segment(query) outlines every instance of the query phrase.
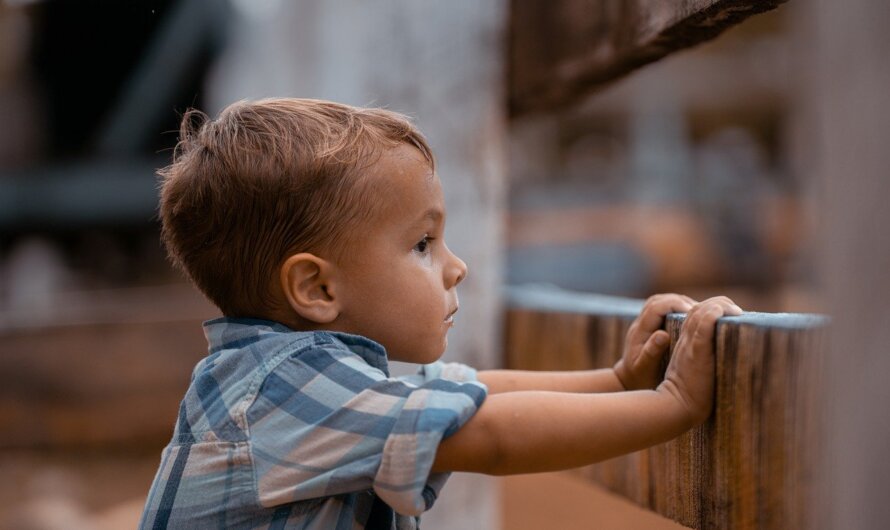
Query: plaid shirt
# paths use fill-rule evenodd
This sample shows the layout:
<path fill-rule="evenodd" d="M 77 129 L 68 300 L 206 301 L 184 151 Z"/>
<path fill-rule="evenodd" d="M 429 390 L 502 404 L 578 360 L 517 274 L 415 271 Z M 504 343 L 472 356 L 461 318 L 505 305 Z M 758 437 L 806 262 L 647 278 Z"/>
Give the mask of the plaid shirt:
<path fill-rule="evenodd" d="M 165 449 L 140 524 L 140 528 L 265 528 L 344 529 L 361 528 L 416 529 L 420 514 L 432 506 L 449 473 L 430 473 L 438 445 L 471 418 L 486 397 L 486 387 L 475 380 L 475 371 L 461 364 L 439 362 L 423 366 L 419 374 L 397 378 L 389 377 L 385 348 L 375 342 L 359 336 L 333 332 L 296 332 L 271 321 L 221 318 L 204 323 L 211 354 L 198 363 L 181 406 L 172 441 Z"/>

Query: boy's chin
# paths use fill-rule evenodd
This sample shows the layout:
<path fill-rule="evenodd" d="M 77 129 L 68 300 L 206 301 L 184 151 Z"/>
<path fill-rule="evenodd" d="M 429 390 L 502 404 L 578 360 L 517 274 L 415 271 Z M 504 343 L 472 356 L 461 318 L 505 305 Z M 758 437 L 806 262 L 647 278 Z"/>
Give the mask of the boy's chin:
<path fill-rule="evenodd" d="M 388 356 L 390 360 L 408 363 L 421 364 L 429 364 L 439 360 L 444 353 L 447 342 L 447 338 L 445 344 L 440 348 L 422 350 L 418 349 L 404 352 L 398 351 L 388 352 Z"/>

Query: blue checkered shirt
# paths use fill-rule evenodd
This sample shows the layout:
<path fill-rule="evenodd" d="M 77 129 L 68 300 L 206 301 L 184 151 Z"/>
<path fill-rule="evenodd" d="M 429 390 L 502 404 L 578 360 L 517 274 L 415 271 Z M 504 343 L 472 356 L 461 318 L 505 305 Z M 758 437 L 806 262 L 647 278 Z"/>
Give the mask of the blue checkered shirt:
<path fill-rule="evenodd" d="M 139 527 L 144 528 L 197 528 L 404 529 L 417 528 L 420 514 L 432 506 L 449 473 L 430 473 L 438 444 L 470 419 L 486 397 L 486 387 L 475 379 L 475 370 L 461 364 L 439 362 L 423 366 L 417 376 L 389 377 L 386 353 L 381 345 L 364 337 L 334 332 L 296 332 L 271 321 L 221 318 L 204 323 L 211 354 L 197 364 L 182 404 L 171 443 L 164 449 Z"/>

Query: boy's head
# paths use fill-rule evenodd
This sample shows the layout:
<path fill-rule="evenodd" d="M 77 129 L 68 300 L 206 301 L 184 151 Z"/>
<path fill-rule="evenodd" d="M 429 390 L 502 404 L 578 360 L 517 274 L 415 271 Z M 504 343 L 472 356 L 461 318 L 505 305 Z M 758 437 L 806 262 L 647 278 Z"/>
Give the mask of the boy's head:
<path fill-rule="evenodd" d="M 282 98 L 232 104 L 213 120 L 194 110 L 185 114 L 173 163 L 160 171 L 162 237 L 172 259 L 227 316 L 271 318 L 299 328 L 332 329 L 367 335 L 393 350 L 394 333 L 383 329 L 399 316 L 385 307 L 373 307 L 389 301 L 409 306 L 418 293 L 407 293 L 407 300 L 377 300 L 382 293 L 399 293 L 398 284 L 374 295 L 371 283 L 386 284 L 385 274 L 399 269 L 394 256 L 378 255 L 385 238 L 393 239 L 397 225 L 407 221 L 423 205 L 422 217 L 429 222 L 408 246 L 409 256 L 430 260 L 432 255 L 417 251 L 415 243 L 443 237 L 444 206 L 431 150 L 421 133 L 402 115 L 381 109 L 363 109 L 325 101 Z M 437 273 L 444 278 L 444 289 L 435 305 L 445 305 L 445 315 L 458 304 L 453 289 L 467 269 L 445 246 L 442 239 Z M 378 269 L 376 279 L 363 273 Z M 411 271 L 401 270 L 402 278 Z"/>

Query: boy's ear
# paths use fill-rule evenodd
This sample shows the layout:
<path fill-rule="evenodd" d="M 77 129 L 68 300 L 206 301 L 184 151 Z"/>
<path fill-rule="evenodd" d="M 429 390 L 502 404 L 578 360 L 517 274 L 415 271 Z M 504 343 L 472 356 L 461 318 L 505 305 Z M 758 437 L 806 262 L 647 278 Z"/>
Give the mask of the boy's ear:
<path fill-rule="evenodd" d="M 307 320 L 318 323 L 329 323 L 336 319 L 340 312 L 339 301 L 336 297 L 335 289 L 331 283 L 331 276 L 333 264 L 310 253 L 300 253 L 293 255 L 286 259 L 280 270 L 280 278 L 281 286 L 290 307 L 301 317 Z"/>

